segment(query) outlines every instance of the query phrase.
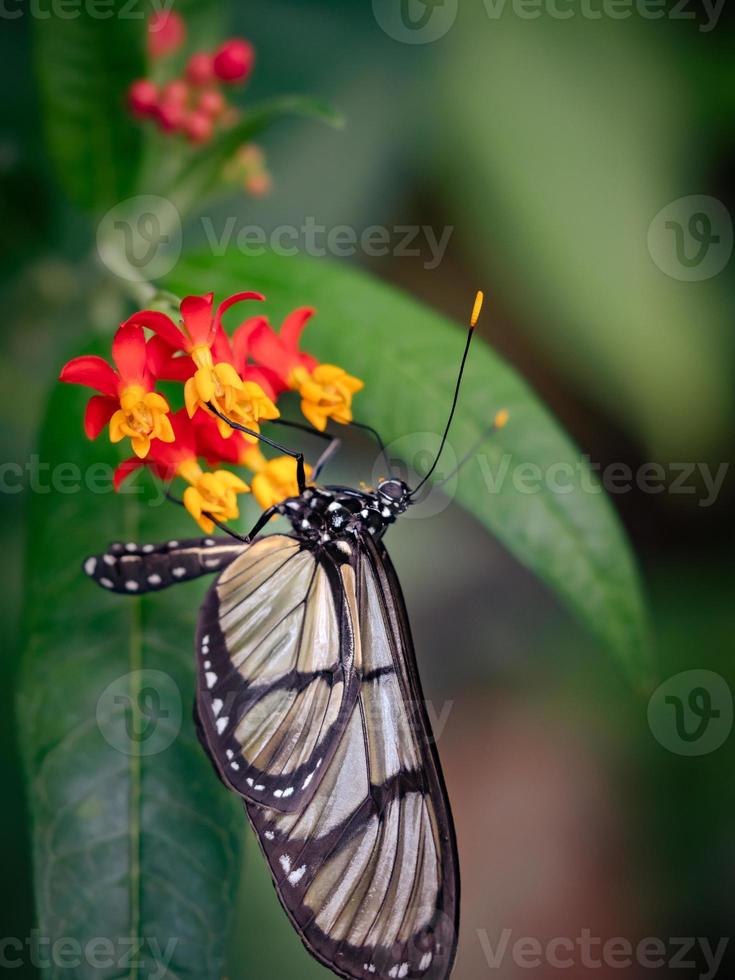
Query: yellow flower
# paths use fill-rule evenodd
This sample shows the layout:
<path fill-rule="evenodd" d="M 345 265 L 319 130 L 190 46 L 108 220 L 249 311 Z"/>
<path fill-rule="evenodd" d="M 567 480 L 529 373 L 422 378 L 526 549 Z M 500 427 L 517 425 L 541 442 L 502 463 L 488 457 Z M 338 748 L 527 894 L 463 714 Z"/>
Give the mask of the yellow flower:
<path fill-rule="evenodd" d="M 255 473 L 251 483 L 251 490 L 259 505 L 265 510 L 289 497 L 298 496 L 298 487 L 296 477 L 296 461 L 286 455 L 267 460 L 257 447 L 253 447 L 243 455 L 242 462 Z M 306 464 L 305 471 L 307 478 L 311 476 L 312 468 Z"/>
<path fill-rule="evenodd" d="M 301 411 L 310 423 L 320 431 L 324 431 L 329 417 L 344 425 L 352 421 L 351 403 L 353 394 L 364 388 L 364 382 L 348 374 L 344 369 L 328 364 L 319 364 L 310 374 L 303 365 L 294 368 L 289 379 L 289 387 L 298 391 L 301 396 Z"/>
<path fill-rule="evenodd" d="M 195 459 L 187 459 L 178 466 L 177 473 L 191 484 L 183 494 L 184 505 L 206 535 L 211 534 L 215 526 L 208 514 L 224 522 L 240 517 L 236 494 L 249 492 L 249 487 L 236 475 L 226 470 L 207 472 L 203 471 Z"/>
<path fill-rule="evenodd" d="M 197 368 L 195 374 L 186 381 L 184 393 L 186 408 L 190 418 L 199 407 L 212 414 L 206 403 L 211 403 L 217 410 L 234 421 L 251 429 L 256 432 L 260 432 L 259 421 L 277 418 L 281 414 L 257 382 L 242 380 L 233 365 L 225 362 L 213 363 L 211 349 L 205 345 L 199 345 L 190 351 Z M 218 429 L 222 438 L 229 438 L 234 429 L 217 416 Z M 255 442 L 255 437 L 245 436 L 247 440 Z"/>
<path fill-rule="evenodd" d="M 114 412 L 110 420 L 110 442 L 117 443 L 126 437 L 130 437 L 133 450 L 138 458 L 145 458 L 149 452 L 151 440 L 155 438 L 167 443 L 173 442 L 175 438 L 168 415 L 169 405 L 164 397 L 154 392 L 147 392 L 141 385 L 130 385 L 122 390 L 120 397 L 120 408 Z"/>

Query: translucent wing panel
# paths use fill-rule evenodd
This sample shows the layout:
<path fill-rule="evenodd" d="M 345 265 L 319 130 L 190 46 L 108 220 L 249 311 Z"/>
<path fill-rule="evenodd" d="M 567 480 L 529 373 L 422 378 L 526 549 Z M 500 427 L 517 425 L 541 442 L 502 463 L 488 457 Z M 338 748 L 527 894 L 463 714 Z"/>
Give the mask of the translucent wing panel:
<path fill-rule="evenodd" d="M 308 948 L 324 963 L 344 977 L 383 980 L 405 976 L 441 980 L 449 976 L 456 945 L 458 875 L 451 816 L 430 740 L 401 595 L 386 556 L 369 541 L 338 569 L 344 593 L 344 606 L 360 688 L 335 753 L 320 765 L 318 784 L 310 800 L 298 812 L 286 813 L 248 804 L 247 809 L 267 856 L 280 898 Z"/>
<path fill-rule="evenodd" d="M 228 567 L 211 589 L 201 613 L 198 635 L 199 663 L 198 706 L 204 740 L 225 782 L 246 798 L 285 812 L 300 811 L 312 796 L 319 781 L 321 765 L 333 756 L 358 694 L 359 680 L 351 667 L 350 632 L 343 629 L 341 594 L 330 577 L 336 571 L 293 538 L 274 534 L 254 542 Z"/>

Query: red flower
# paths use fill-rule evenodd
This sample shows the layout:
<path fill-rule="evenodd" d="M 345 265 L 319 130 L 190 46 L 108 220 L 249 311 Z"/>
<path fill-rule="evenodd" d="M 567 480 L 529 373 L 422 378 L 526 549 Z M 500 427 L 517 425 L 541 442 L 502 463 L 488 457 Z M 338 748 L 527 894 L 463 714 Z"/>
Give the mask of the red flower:
<path fill-rule="evenodd" d="M 222 463 L 253 468 L 250 464 L 256 457 L 255 453 L 259 452 L 258 446 L 245 438 L 243 434 L 237 431 L 233 432 L 231 437 L 223 438 L 214 419 L 210 415 L 203 413 L 197 413 L 192 420 L 196 443 L 197 453 L 211 465 L 217 465 Z"/>
<path fill-rule="evenodd" d="M 151 16 L 148 23 L 148 47 L 150 56 L 155 59 L 173 53 L 180 48 L 186 38 L 186 28 L 183 19 L 173 10 L 161 10 Z"/>
<path fill-rule="evenodd" d="M 225 470 L 203 471 L 199 464 L 195 430 L 185 410 L 180 410 L 171 418 L 175 441 L 170 445 L 154 440 L 147 460 L 133 459 L 128 460 L 118 466 L 113 480 L 116 490 L 131 473 L 142 466 L 149 466 L 159 477 L 168 482 L 178 475 L 190 484 L 183 494 L 183 504 L 205 533 L 211 533 L 215 526 L 209 514 L 224 522 L 239 517 L 237 494 L 250 491 L 248 487 L 237 475 Z"/>
<path fill-rule="evenodd" d="M 246 467 L 254 474 L 249 488 L 263 510 L 289 497 L 299 495 L 296 474 L 296 464 L 293 458 L 284 455 L 269 460 L 264 456 L 259 446 L 246 441 L 241 433 L 235 432 L 231 438 L 223 439 L 211 419 L 204 415 L 195 417 L 194 424 L 198 454 L 205 458 L 210 465 L 217 465 L 222 462 Z M 305 463 L 305 471 L 307 479 L 311 476 L 312 468 Z"/>
<path fill-rule="evenodd" d="M 174 436 L 168 415 L 169 407 L 165 399 L 153 391 L 156 376 L 152 370 L 148 346 L 141 327 L 124 323 L 116 333 L 112 346 L 112 357 L 117 370 L 102 358 L 95 356 L 84 356 L 73 359 L 62 368 L 60 381 L 84 385 L 102 393 L 89 399 L 85 415 L 85 432 L 90 439 L 95 439 L 109 422 L 111 442 L 118 442 L 128 435 L 136 455 L 142 458 L 148 454 L 152 438 L 172 443 Z"/>
<path fill-rule="evenodd" d="M 245 322 L 234 334 L 234 343 L 249 346 L 252 355 L 258 364 L 274 372 L 283 386 L 300 393 L 302 413 L 315 428 L 323 432 L 330 417 L 343 425 L 352 421 L 352 396 L 364 386 L 362 381 L 350 375 L 338 366 L 319 363 L 315 358 L 299 350 L 301 333 L 315 310 L 306 307 L 297 309 L 286 317 L 278 334 L 273 331 L 265 317 L 255 317 Z"/>
<path fill-rule="evenodd" d="M 148 467 L 165 482 L 170 482 L 176 475 L 180 467 L 190 461 L 196 461 L 198 455 L 195 432 L 184 410 L 180 410 L 169 416 L 174 437 L 170 443 L 156 439 L 151 442 L 150 450 L 146 459 L 137 458 L 124 461 L 116 468 L 113 481 L 116 490 L 119 490 L 120 485 L 133 471 L 142 467 Z"/>
<path fill-rule="evenodd" d="M 229 297 L 213 313 L 213 294 L 186 297 L 180 304 L 182 322 L 178 328 L 169 317 L 162 313 L 148 310 L 133 315 L 127 322 L 150 328 L 171 348 L 186 352 L 193 360 L 195 369 L 186 376 L 184 396 L 190 418 L 199 409 L 210 412 L 210 405 L 229 418 L 258 432 L 260 419 L 278 418 L 278 410 L 259 382 L 239 375 L 234 365 L 233 355 L 221 324 L 221 317 L 227 309 L 239 301 L 249 299 L 263 300 L 262 295 L 252 292 L 242 292 Z M 219 417 L 218 424 L 223 437 L 228 438 L 234 430 Z M 178 359 L 174 358 L 169 365 L 182 373 L 188 371 L 176 363 Z"/>
<path fill-rule="evenodd" d="M 266 367 L 278 377 L 282 391 L 291 387 L 289 382 L 293 371 L 300 366 L 309 371 L 313 370 L 319 362 L 310 355 L 300 351 L 299 347 L 302 331 L 316 310 L 307 306 L 295 310 L 286 317 L 277 335 L 270 326 L 267 317 L 257 316 L 246 321 L 233 333 L 233 346 L 235 350 L 246 350 L 259 365 Z"/>
<path fill-rule="evenodd" d="M 193 355 L 201 348 L 211 348 L 225 311 L 238 302 L 251 299 L 261 301 L 265 298 L 259 293 L 250 291 L 233 294 L 225 300 L 213 312 L 213 293 L 185 297 L 180 303 L 181 323 L 177 326 L 170 317 L 160 311 L 144 310 L 133 314 L 125 323 L 150 328 L 163 339 L 170 347 Z"/>

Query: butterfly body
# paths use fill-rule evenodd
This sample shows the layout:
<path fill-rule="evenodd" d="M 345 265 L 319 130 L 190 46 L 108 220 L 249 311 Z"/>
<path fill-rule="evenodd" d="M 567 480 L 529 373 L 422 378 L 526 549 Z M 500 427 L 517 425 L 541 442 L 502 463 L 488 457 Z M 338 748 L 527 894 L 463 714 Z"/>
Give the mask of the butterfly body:
<path fill-rule="evenodd" d="M 299 496 L 288 498 L 276 507 L 276 511 L 288 519 L 298 537 L 305 540 L 322 543 L 345 541 L 367 534 L 380 539 L 389 526 L 406 510 L 410 502 L 410 491 L 406 484 L 399 480 L 392 479 L 381 482 L 375 491 L 363 491 L 341 486 L 309 487 Z"/>

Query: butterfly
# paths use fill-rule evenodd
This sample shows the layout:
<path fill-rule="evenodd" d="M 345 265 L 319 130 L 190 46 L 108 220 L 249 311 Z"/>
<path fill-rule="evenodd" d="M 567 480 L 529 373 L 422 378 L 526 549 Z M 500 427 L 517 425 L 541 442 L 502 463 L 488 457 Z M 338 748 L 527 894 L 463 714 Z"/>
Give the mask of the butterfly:
<path fill-rule="evenodd" d="M 371 490 L 318 485 L 318 474 L 335 449 L 332 439 L 306 485 L 302 455 L 278 446 L 296 458 L 299 493 L 266 510 L 248 536 L 234 540 L 214 538 L 142 546 L 117 544 L 85 562 L 85 572 L 108 590 L 129 594 L 154 591 L 213 572 L 218 573 L 201 607 L 196 636 L 197 687 L 194 714 L 198 735 L 222 782 L 242 798 L 284 909 L 308 950 L 335 973 L 348 978 L 445 980 L 455 959 L 459 917 L 459 866 L 451 810 L 426 710 L 403 595 L 383 539 L 386 530 L 411 504 L 436 465 L 450 428 L 476 316 L 476 304 L 446 428 L 433 466 L 413 491 L 403 480 L 389 476 Z M 290 521 L 291 533 L 259 534 L 275 514 Z"/>

